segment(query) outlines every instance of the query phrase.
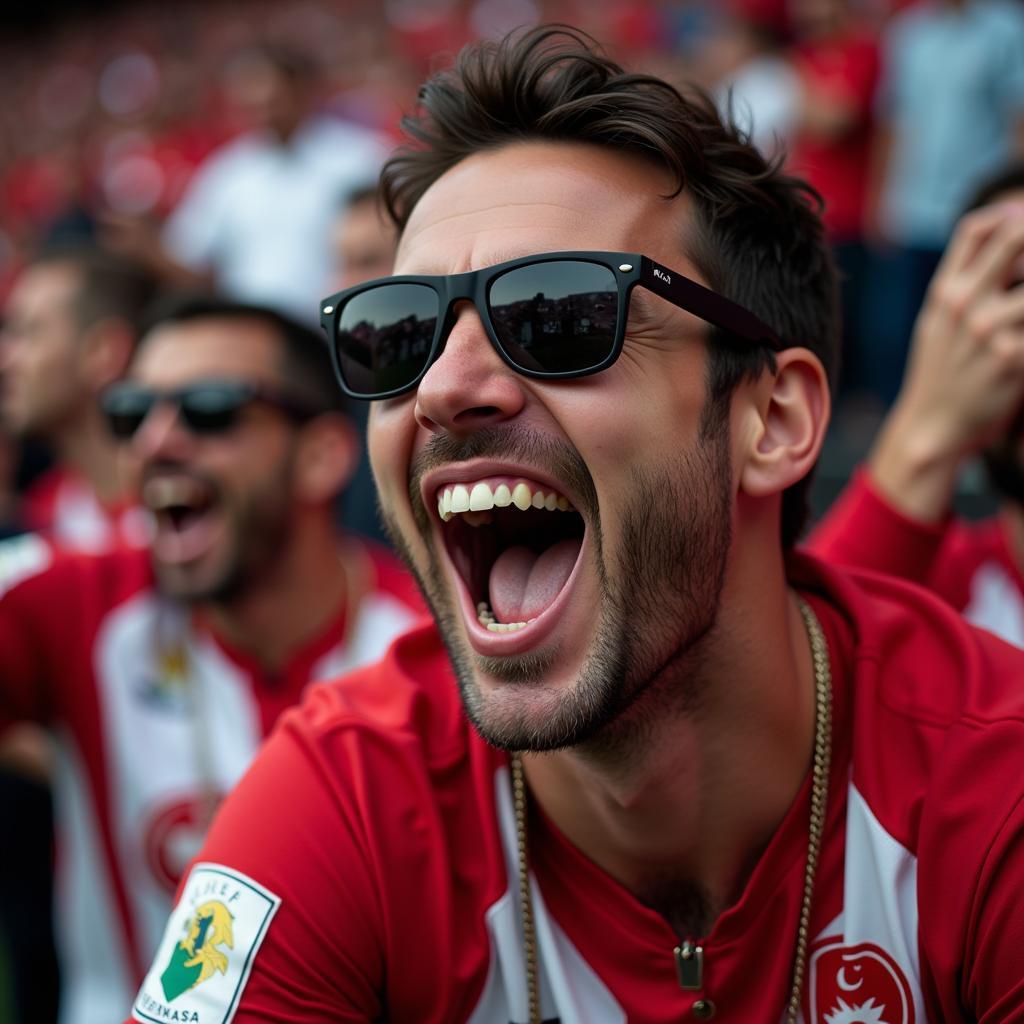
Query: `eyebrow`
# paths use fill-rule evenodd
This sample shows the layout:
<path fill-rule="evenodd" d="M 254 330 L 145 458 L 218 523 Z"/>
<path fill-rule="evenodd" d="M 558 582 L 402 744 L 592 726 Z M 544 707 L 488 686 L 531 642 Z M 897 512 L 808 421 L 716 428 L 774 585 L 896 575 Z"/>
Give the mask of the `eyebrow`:
<path fill-rule="evenodd" d="M 522 247 L 499 249 L 489 251 L 487 260 L 477 263 L 463 270 L 456 271 L 440 270 L 435 268 L 412 271 L 403 270 L 402 274 L 395 274 L 391 276 L 432 276 L 443 277 L 465 272 L 474 272 L 487 269 L 494 266 L 522 258 L 544 255 L 551 252 L 562 251 L 577 251 L 573 250 L 542 249 Z M 583 252 L 587 250 L 577 250 Z"/>

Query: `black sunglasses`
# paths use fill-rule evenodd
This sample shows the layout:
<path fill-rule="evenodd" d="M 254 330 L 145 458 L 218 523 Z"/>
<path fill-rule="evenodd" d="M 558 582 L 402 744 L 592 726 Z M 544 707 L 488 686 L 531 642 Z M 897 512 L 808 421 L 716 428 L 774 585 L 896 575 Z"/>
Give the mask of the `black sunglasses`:
<path fill-rule="evenodd" d="M 119 440 L 130 440 L 141 426 L 156 404 L 167 403 L 174 405 L 184 425 L 195 435 L 213 435 L 228 432 L 236 426 L 245 407 L 254 402 L 261 402 L 278 409 L 297 422 L 308 420 L 317 414 L 315 410 L 291 397 L 252 384 L 235 381 L 206 380 L 163 391 L 152 390 L 128 381 L 117 382 L 105 389 L 100 397 L 101 408 L 111 432 Z"/>
<path fill-rule="evenodd" d="M 463 300 L 473 301 L 494 349 L 511 368 L 531 378 L 569 379 L 601 372 L 617 360 L 624 342 L 630 293 L 638 284 L 743 342 L 779 350 L 785 346 L 776 333 L 754 314 L 722 296 L 641 254 L 612 252 L 559 252 L 524 257 L 462 274 L 431 276 L 406 275 L 373 280 L 332 295 L 321 304 L 321 323 L 327 335 L 335 371 L 343 391 L 352 398 L 367 400 L 393 398 L 416 387 L 441 351 L 455 320 L 454 305 Z"/>

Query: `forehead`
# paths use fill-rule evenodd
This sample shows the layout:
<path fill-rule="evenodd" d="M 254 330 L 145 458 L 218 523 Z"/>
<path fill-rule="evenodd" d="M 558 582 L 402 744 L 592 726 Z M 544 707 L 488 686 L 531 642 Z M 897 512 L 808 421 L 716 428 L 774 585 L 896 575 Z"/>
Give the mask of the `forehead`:
<path fill-rule="evenodd" d="M 640 157 L 587 144 L 530 142 L 513 144 L 467 157 L 433 183 L 416 205 L 403 233 L 396 262 L 397 273 L 452 273 L 488 265 L 522 255 L 563 249 L 640 251 L 682 269 L 683 243 L 690 220 L 689 204 L 685 197 L 665 198 L 676 189 L 671 173 Z"/>
<path fill-rule="evenodd" d="M 143 338 L 129 373 L 132 378 L 153 386 L 171 387 L 206 379 L 225 379 L 264 384 L 278 384 L 281 376 L 282 344 L 273 328 L 254 318 L 203 317 L 187 322 L 158 325 Z"/>

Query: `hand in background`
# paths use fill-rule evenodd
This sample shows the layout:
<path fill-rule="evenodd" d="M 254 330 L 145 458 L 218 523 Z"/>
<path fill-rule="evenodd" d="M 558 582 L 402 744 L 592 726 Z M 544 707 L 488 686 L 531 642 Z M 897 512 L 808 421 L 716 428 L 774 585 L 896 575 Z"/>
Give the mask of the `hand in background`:
<path fill-rule="evenodd" d="M 869 463 L 871 475 L 884 496 L 903 512 L 922 521 L 938 521 L 946 514 L 963 461 L 1002 436 L 1024 401 L 1024 242 L 1024 202 L 996 204 L 963 217 L 932 282 L 915 326 L 911 355 L 900 395 L 883 427 Z"/>

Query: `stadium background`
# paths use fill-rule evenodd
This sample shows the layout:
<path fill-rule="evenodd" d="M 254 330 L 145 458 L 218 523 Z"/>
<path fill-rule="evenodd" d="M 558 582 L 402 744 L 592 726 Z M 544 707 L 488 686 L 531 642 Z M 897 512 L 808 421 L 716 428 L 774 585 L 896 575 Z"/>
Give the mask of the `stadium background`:
<path fill-rule="evenodd" d="M 785 0 L 636 0 L 626 5 L 608 0 L 305 0 L 294 3 L 212 0 L 159 4 L 67 0 L 6 6 L 0 22 L 0 297 L 0 305 L 25 258 L 48 240 L 102 235 L 104 218 L 113 213 L 160 223 L 179 200 L 193 172 L 214 149 L 244 128 L 225 96 L 222 71 L 232 55 L 252 44 L 269 40 L 306 52 L 325 72 L 321 107 L 340 118 L 352 120 L 397 139 L 399 116 L 413 106 L 418 81 L 473 38 L 497 36 L 511 27 L 541 21 L 564 21 L 590 32 L 623 62 L 680 82 L 692 80 L 716 89 L 735 68 L 738 40 L 750 27 L 783 64 L 794 43 Z M 826 506 L 865 451 L 885 407 L 884 398 L 847 389 L 818 474 L 813 500 L 817 512 Z M 0 513 L 13 515 L 19 491 L 43 463 L 39 453 L 0 436 Z M 851 5 L 862 25 L 880 34 L 907 3 L 867 0 Z M 963 477 L 957 503 L 970 516 L 991 509 L 980 473 L 972 469 Z M 0 1022 L 11 1021 L 3 959 L 0 953 Z"/>

